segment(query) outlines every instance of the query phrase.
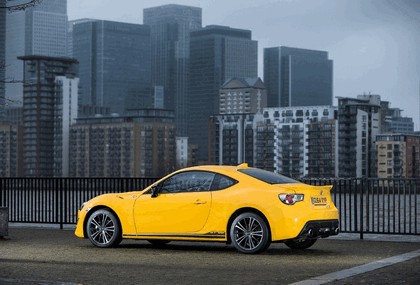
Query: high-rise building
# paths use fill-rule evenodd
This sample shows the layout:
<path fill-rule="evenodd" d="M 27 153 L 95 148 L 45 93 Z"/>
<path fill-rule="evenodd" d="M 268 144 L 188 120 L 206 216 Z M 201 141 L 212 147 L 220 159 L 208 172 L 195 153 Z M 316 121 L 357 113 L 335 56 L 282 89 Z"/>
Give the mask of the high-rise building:
<path fill-rule="evenodd" d="M 82 18 L 84 19 L 80 19 L 69 21 L 68 20 L 67 33 L 67 56 L 71 58 L 73 58 L 73 30 L 75 25 L 78 24 L 88 22 L 92 22 L 97 21 L 97 20 L 90 18 Z"/>
<path fill-rule="evenodd" d="M 23 107 L 23 143 L 24 175 L 41 177 L 64 176 L 68 175 L 69 126 L 74 123 L 77 116 L 78 92 L 77 63 L 76 59 L 40 56 L 33 55 L 20 57 L 24 66 L 24 80 L 28 83 L 24 84 Z"/>
<path fill-rule="evenodd" d="M 251 30 L 236 29 L 224 26 L 208 26 L 203 29 L 191 32 L 190 47 L 190 76 L 189 80 L 190 124 L 188 132 L 192 143 L 198 145 L 198 159 L 201 161 L 207 161 L 208 157 L 208 126 L 210 116 L 218 115 L 219 109 L 219 93 L 222 86 L 229 78 L 257 78 L 257 41 L 251 39 Z"/>
<path fill-rule="evenodd" d="M 256 132 L 256 122 L 261 121 L 261 114 L 225 114 L 211 117 L 209 125 L 209 162 L 213 164 L 228 165 L 236 165 L 247 162 L 250 166 L 254 166 L 254 150 L 255 146 L 254 141 L 254 136 Z M 260 117 L 260 120 L 255 117 Z"/>
<path fill-rule="evenodd" d="M 164 94 L 163 102 L 165 109 L 170 109 L 175 111 L 175 122 L 178 136 L 185 136 L 187 133 L 189 108 L 187 99 L 188 77 L 188 70 L 190 54 L 190 32 L 201 28 L 202 24 L 202 8 L 171 4 L 144 9 L 143 14 L 144 24 L 151 26 L 152 52 L 152 89 L 159 85 L 160 94 Z"/>
<path fill-rule="evenodd" d="M 150 28 L 144 25 L 87 19 L 70 22 L 72 33 L 72 56 L 79 61 L 80 89 L 80 97 L 81 105 L 109 108 L 112 113 L 124 114 L 129 109 L 147 108 L 152 106 L 150 83 L 151 62 L 150 57 L 151 50 L 150 33 Z"/>
<path fill-rule="evenodd" d="M 402 110 L 398 108 L 390 108 L 390 102 L 386 101 L 381 101 L 381 133 L 393 133 L 414 134 L 414 123 L 412 118 L 408 117 L 402 117 Z"/>
<path fill-rule="evenodd" d="M 28 8 L 24 11 L 18 11 L 11 13 L 7 13 L 6 20 L 6 78 L 10 81 L 17 81 L 17 83 L 6 84 L 6 97 L 10 106 L 22 106 L 23 86 L 22 88 L 23 73 L 22 62 L 17 59 L 18 56 L 31 55 L 38 55 L 56 57 L 66 56 L 67 28 L 67 0 L 44 0 L 34 6 Z"/>
<path fill-rule="evenodd" d="M 375 145 L 376 137 L 380 132 L 381 126 L 381 104 L 379 95 L 358 95 L 357 98 L 338 98 L 338 130 L 339 134 L 338 151 L 339 170 L 338 177 L 372 177 L 376 176 L 376 149 Z"/>
<path fill-rule="evenodd" d="M 70 175 L 79 177 L 161 177 L 175 170 L 175 135 L 174 116 L 173 111 L 153 109 L 142 109 L 123 116 L 100 116 L 78 119 L 76 124 L 71 127 L 71 144 Z"/>
<path fill-rule="evenodd" d="M 281 47 L 264 48 L 264 82 L 267 89 L 268 103 L 268 107 L 312 106 L 323 105 L 332 105 L 333 95 L 333 61 L 328 58 L 328 52 L 280 46 Z"/>
<path fill-rule="evenodd" d="M 377 177 L 382 178 L 420 178 L 420 136 L 403 134 L 381 134 L 376 137 L 377 167 Z"/>
<path fill-rule="evenodd" d="M 267 107 L 267 98 L 265 86 L 260 78 L 233 78 L 226 81 L 220 89 L 220 100 L 219 113 L 224 114 L 257 113 L 261 113 L 263 108 Z"/>
<path fill-rule="evenodd" d="M 334 155 L 337 145 L 335 130 L 332 126 L 335 126 L 336 111 L 336 107 L 328 106 L 302 106 L 295 107 L 265 108 L 263 114 L 263 120 L 257 123 L 255 145 L 255 166 L 261 168 L 297 178 L 299 177 L 323 175 L 326 176 L 335 176 L 335 166 L 337 162 L 337 157 L 333 155 L 329 156 L 328 151 Z M 316 155 L 319 155 L 323 169 L 318 169 L 319 173 L 315 173 L 316 169 L 313 169 L 313 160 Z M 326 127 L 326 132 L 322 134 L 314 135 L 313 129 L 325 125 L 330 125 L 333 128 Z M 322 140 L 323 145 L 322 149 L 313 145 Z"/>
<path fill-rule="evenodd" d="M 336 115 L 333 118 L 320 121 L 314 121 L 308 124 L 308 134 L 307 138 L 308 144 L 308 170 L 306 176 L 316 178 L 331 178 L 339 176 L 338 175 L 338 121 Z"/>

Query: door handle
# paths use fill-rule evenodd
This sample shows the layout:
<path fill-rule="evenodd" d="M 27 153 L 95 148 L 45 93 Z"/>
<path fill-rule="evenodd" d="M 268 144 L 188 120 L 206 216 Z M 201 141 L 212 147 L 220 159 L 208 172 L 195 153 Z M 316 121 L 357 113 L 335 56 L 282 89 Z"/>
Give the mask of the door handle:
<path fill-rule="evenodd" d="M 193 203 L 196 205 L 206 204 L 207 202 L 208 201 L 197 200 Z"/>

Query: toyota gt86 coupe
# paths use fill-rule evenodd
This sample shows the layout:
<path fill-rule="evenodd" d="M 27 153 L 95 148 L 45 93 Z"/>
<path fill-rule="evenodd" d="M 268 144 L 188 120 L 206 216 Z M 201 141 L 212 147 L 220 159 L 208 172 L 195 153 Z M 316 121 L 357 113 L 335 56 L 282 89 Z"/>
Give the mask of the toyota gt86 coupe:
<path fill-rule="evenodd" d="M 283 242 L 290 248 L 303 249 L 312 246 L 318 239 L 338 234 L 339 228 L 338 211 L 333 202 L 330 193 L 332 186 L 311 186 L 272 172 L 250 167 L 246 163 L 236 166 L 199 166 L 182 169 L 170 174 L 143 190 L 116 194 L 106 194 L 95 197 L 82 205 L 78 213 L 78 220 L 75 232 L 77 237 L 89 238 L 93 245 L 100 247 L 115 247 L 124 239 L 139 239 L 146 240 L 155 245 L 162 245 L 172 241 L 208 241 L 231 243 L 239 251 L 245 253 L 258 253 L 267 249 L 272 242 Z"/>

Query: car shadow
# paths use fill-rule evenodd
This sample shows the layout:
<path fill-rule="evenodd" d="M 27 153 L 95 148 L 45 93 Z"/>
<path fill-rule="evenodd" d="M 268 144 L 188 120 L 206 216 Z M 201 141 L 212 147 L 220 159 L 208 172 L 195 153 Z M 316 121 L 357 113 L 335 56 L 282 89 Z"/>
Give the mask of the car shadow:
<path fill-rule="evenodd" d="M 172 251 L 177 252 L 177 251 L 200 252 L 221 252 L 242 254 L 235 249 L 232 245 L 227 245 L 223 243 L 187 242 L 179 241 L 173 241 L 167 244 L 158 246 L 150 244 L 146 241 L 137 241 L 134 240 L 130 241 L 125 241 L 116 248 L 125 249 L 144 249 L 168 251 Z M 268 249 L 261 253 L 261 255 L 279 255 L 300 256 L 325 257 L 336 254 L 336 252 L 332 250 L 316 248 L 300 249 L 291 249 L 281 243 L 276 243 L 271 245 Z"/>
<path fill-rule="evenodd" d="M 127 249 L 139 248 L 148 249 L 153 249 L 153 250 L 157 249 L 171 251 L 194 251 L 217 252 L 223 252 L 236 251 L 232 246 L 227 245 L 223 243 L 214 243 L 192 242 L 187 242 L 171 241 L 170 243 L 163 245 L 158 245 L 160 246 L 150 244 L 146 241 L 130 241 L 128 242 L 124 242 L 119 245 L 118 248 Z"/>

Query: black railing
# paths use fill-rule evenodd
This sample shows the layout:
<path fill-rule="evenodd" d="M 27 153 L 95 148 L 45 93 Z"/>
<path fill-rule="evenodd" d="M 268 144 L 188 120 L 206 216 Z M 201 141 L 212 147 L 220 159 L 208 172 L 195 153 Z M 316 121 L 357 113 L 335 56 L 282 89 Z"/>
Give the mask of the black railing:
<path fill-rule="evenodd" d="M 420 234 L 420 220 L 419 216 L 420 204 L 420 179 L 399 179 L 353 178 L 351 179 L 301 179 L 302 182 L 313 185 L 334 185 L 332 196 L 335 204 L 339 210 L 340 216 L 340 229 L 342 232 L 359 233 L 362 240 L 364 233 L 387 234 L 399 234 L 416 235 Z"/>
<path fill-rule="evenodd" d="M 75 224 L 77 220 L 77 213 L 78 209 L 82 203 L 98 195 L 108 193 L 117 193 L 133 191 L 145 188 L 157 180 L 157 178 L 0 178 L 0 205 L 9 208 L 9 222 L 22 223 L 59 224 L 61 229 L 65 224 Z"/>
<path fill-rule="evenodd" d="M 340 213 L 340 228 L 341 232 L 359 233 L 362 239 L 364 233 L 399 234 L 416 235 L 420 234 L 420 220 L 419 216 L 420 204 L 420 179 L 302 179 L 302 182 L 313 185 L 333 185 L 332 197 Z M 157 180 L 157 178 L 0 178 L 0 206 L 9 208 L 9 221 L 15 223 L 29 223 L 58 224 L 62 229 L 64 225 L 72 225 L 76 223 L 78 207 L 84 202 L 95 196 L 105 193 L 114 193 L 125 192 L 143 189 Z"/>

